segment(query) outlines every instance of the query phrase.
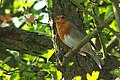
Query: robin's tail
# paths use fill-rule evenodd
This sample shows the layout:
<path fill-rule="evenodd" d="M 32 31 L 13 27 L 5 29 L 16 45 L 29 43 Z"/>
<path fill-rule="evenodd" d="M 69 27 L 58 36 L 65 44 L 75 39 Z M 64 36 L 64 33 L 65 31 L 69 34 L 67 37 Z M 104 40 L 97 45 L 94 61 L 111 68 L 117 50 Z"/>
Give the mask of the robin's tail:
<path fill-rule="evenodd" d="M 88 53 L 94 60 L 99 67 L 101 70 L 102 68 L 102 66 L 104 63 L 96 54 L 92 49 L 90 45 L 90 43 L 88 43 L 82 47 L 81 50 L 82 51 Z"/>
<path fill-rule="evenodd" d="M 104 63 L 98 56 L 93 54 L 94 53 L 89 53 L 89 54 L 93 59 L 96 63 L 101 70 L 102 68 L 102 66 Z M 83 56 L 87 56 L 86 53 L 82 52 L 79 52 L 79 54 Z"/>
<path fill-rule="evenodd" d="M 91 56 L 94 60 L 100 69 L 102 69 L 103 62 L 97 55 L 91 54 L 90 53 Z"/>

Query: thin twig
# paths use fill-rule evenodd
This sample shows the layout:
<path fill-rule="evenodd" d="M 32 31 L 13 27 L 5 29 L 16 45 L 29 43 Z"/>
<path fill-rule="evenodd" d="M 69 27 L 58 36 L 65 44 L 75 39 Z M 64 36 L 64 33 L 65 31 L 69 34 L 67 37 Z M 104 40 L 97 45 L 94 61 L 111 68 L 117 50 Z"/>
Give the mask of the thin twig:
<path fill-rule="evenodd" d="M 110 40 L 108 44 L 107 45 L 107 52 L 110 52 L 112 48 L 115 48 L 113 47 L 118 46 L 119 41 L 118 40 L 115 35 L 111 40 L 111 42 Z"/>
<path fill-rule="evenodd" d="M 103 36 L 104 35 L 100 34 L 100 41 L 102 45 L 103 49 L 104 54 L 103 52 L 103 58 L 106 58 L 107 56 L 107 51 L 106 46 L 103 40 Z"/>

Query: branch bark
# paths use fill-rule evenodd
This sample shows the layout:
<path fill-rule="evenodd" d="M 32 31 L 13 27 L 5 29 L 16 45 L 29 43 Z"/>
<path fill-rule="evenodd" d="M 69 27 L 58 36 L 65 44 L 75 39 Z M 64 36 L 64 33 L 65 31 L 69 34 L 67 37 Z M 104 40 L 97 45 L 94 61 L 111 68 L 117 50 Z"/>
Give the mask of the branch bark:
<path fill-rule="evenodd" d="M 23 30 L 13 27 L 10 26 L 10 27 L 1 28 L 0 26 L 0 48 L 3 49 L 7 49 L 14 50 L 24 53 L 28 53 L 28 54 L 37 56 L 38 54 L 48 49 L 50 49 L 54 46 L 52 46 L 52 42 L 49 36 L 48 38 L 46 35 L 39 35 L 39 34 L 34 32 L 30 32 Z"/>
<path fill-rule="evenodd" d="M 11 57 L 10 60 L 9 60 L 5 63 L 11 67 L 16 67 L 17 66 L 17 62 L 14 58 L 14 56 L 9 53 L 10 52 L 0 48 L 0 60 L 4 60 L 3 61 L 8 57 L 10 56 Z"/>

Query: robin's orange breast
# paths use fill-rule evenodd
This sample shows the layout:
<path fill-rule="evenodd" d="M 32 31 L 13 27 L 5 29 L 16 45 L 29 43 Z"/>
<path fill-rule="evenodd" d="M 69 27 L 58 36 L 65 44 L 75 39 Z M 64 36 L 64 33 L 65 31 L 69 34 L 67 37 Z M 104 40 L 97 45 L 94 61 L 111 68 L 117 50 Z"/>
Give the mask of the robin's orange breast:
<path fill-rule="evenodd" d="M 56 28 L 57 28 L 57 32 L 61 40 L 64 41 L 64 36 L 70 34 L 71 31 L 71 28 L 69 24 L 69 21 L 66 21 L 66 20 L 63 21 L 62 19 L 58 21 L 56 21 Z M 62 20 L 62 21 L 61 21 Z"/>

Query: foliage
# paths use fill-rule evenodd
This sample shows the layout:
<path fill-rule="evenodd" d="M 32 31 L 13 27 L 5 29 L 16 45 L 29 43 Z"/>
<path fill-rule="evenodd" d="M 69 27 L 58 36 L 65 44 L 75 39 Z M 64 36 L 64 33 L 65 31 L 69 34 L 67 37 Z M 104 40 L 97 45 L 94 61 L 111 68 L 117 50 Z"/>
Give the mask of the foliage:
<path fill-rule="evenodd" d="M 98 80 L 99 75 L 99 71 L 93 71 L 91 76 L 88 72 L 86 75 L 87 80 Z M 74 77 L 74 80 L 82 80 L 82 77 L 81 76 L 78 76 Z"/>
<path fill-rule="evenodd" d="M 99 76 L 99 72 L 98 71 L 94 72 L 96 71 L 93 71 L 91 77 L 90 74 L 87 73 L 86 78 L 87 76 L 87 80 L 97 80 Z"/>
<path fill-rule="evenodd" d="M 46 0 L 1 0 L 0 3 L 0 10 L 1 8 L 0 15 L 0 27 L 3 27 L 13 25 L 18 28 L 32 32 L 37 32 L 41 34 L 45 34 L 47 36 L 51 37 L 51 34 L 50 25 L 48 22 L 48 13 L 47 2 L 44 1 Z M 54 80 L 61 80 L 63 73 L 56 69 L 57 62 L 54 60 L 52 60 L 50 59 L 55 52 L 55 48 L 48 50 L 41 53 L 41 54 L 37 56 L 29 55 L 31 54 L 23 53 L 18 51 L 14 51 L 7 49 L 8 53 L 12 55 L 18 64 L 15 68 L 13 68 L 6 64 L 12 57 L 10 56 L 2 60 L 0 60 L 0 78 L 3 80 L 41 80 L 39 79 L 49 80 L 53 79 Z M 113 6 L 110 0 L 73 0 L 75 1 L 79 4 L 80 4 L 84 5 L 87 10 L 95 15 L 96 15 L 97 18 L 101 18 L 101 20 L 104 20 L 110 16 L 113 12 Z M 106 55 L 106 53 L 105 51 L 109 45 L 111 40 L 115 37 L 114 33 L 109 30 L 108 28 L 104 28 L 102 32 L 98 35 L 102 38 L 99 40 L 103 43 L 100 44 L 96 42 L 98 40 L 92 40 L 101 47 L 102 45 L 102 48 L 100 48 L 100 51 Z M 87 13 L 86 14 L 83 10 L 84 21 L 83 21 L 86 27 L 84 27 L 88 30 L 86 30 L 87 34 L 89 34 L 95 29 L 97 24 L 95 19 Z M 119 60 L 120 58 L 120 50 L 119 45 L 115 46 L 114 46 L 109 53 L 110 56 L 116 56 Z M 93 71 L 92 75 L 91 76 L 88 72 L 86 75 L 87 80 L 97 80 L 99 76 L 99 71 Z M 111 24 L 109 25 L 115 32 L 119 32 L 119 28 L 116 20 L 113 20 Z M 111 73 L 115 76 L 119 76 L 120 75 L 120 71 L 119 69 L 116 69 L 111 71 Z M 48 7 L 51 8 L 52 8 L 52 0 L 48 0 Z M 81 80 L 82 78 L 81 76 L 77 76 L 76 75 L 75 80 Z M 39 5 L 37 8 L 35 7 L 38 3 L 42 3 L 41 7 L 39 9 Z M 104 45 L 101 44 L 104 43 Z M 106 57 L 105 55 L 104 59 Z"/>

